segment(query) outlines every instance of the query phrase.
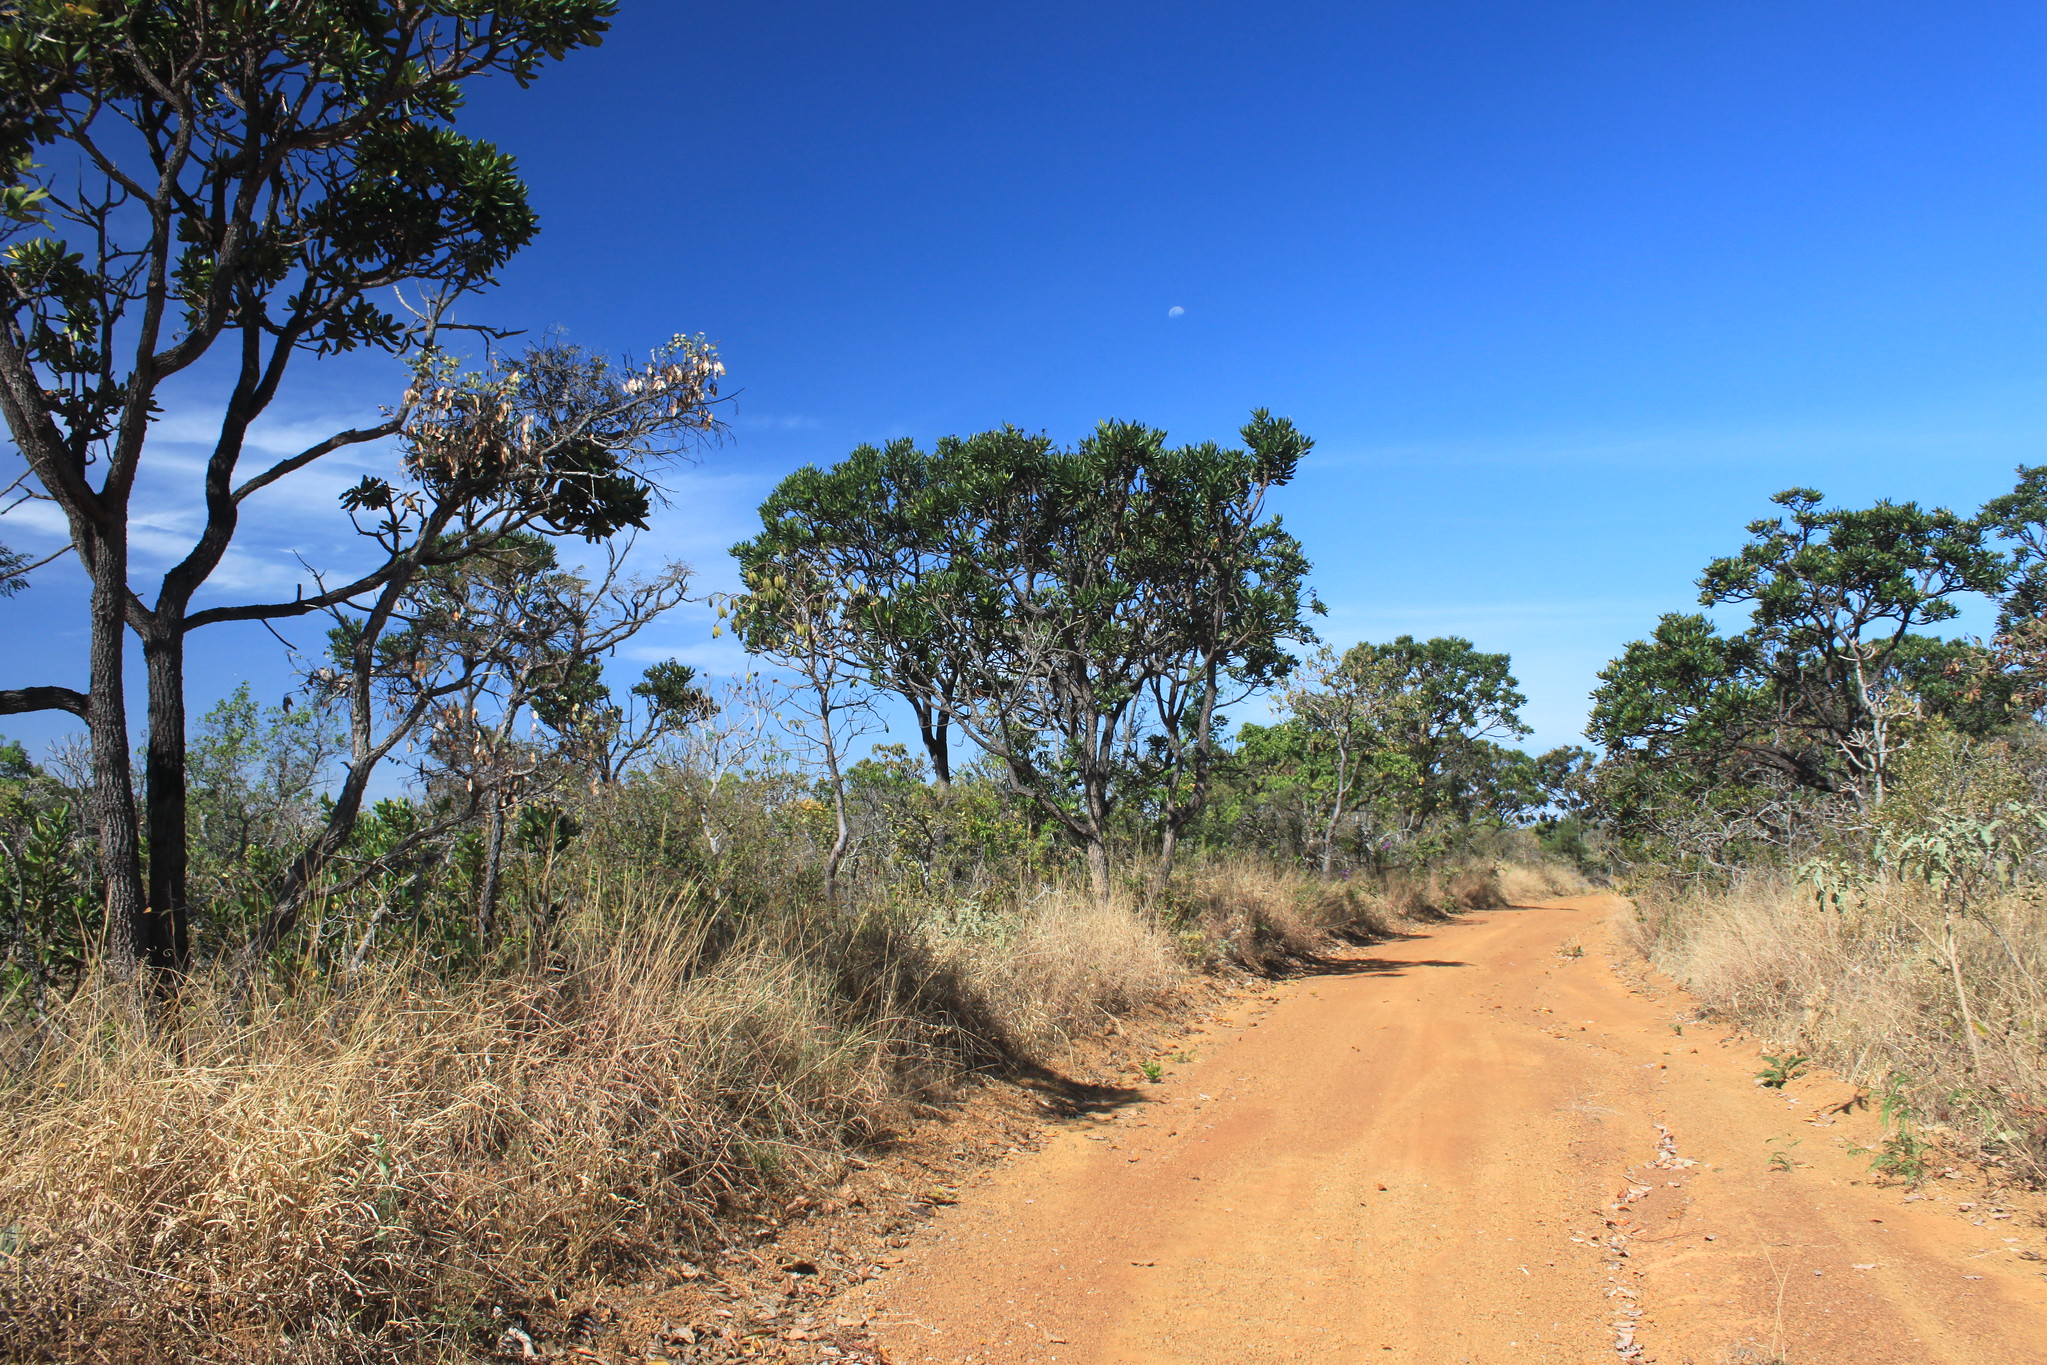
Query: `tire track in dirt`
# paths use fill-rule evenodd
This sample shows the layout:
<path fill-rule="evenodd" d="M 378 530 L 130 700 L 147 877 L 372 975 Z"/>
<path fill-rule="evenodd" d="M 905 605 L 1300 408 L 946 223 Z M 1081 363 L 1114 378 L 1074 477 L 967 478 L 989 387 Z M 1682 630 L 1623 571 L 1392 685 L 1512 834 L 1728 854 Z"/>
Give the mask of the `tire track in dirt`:
<path fill-rule="evenodd" d="M 1409 1361 L 1491 1365 L 1604 1361 L 1904 1365 L 2047 1361 L 2047 1280 L 2020 1253 L 2047 1251 L 2047 1236 L 2021 1216 L 1979 1227 L 1946 1204 L 1865 1183 L 1866 1161 L 1846 1149 L 1878 1137 L 1874 1116 L 1822 1112 L 1850 1088 L 1821 1080 L 1779 1094 L 1753 1085 L 1754 1049 L 1687 1026 L 1682 994 L 1623 980 L 1602 948 L 1616 899 L 1590 897 L 1493 912 L 1334 958 L 1182 1044 L 1193 1060 L 1119 1112 L 1073 1122 L 937 1218 L 888 1278 L 853 1294 L 899 1365 L 976 1365 Z"/>

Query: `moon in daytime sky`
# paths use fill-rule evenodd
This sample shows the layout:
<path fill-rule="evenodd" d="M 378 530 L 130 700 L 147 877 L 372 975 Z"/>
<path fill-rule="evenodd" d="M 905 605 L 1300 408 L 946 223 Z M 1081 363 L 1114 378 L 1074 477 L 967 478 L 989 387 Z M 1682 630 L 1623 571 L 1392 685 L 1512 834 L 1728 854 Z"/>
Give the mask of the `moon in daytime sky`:
<path fill-rule="evenodd" d="M 1172 318 L 1176 318 L 1184 315 L 1185 311 L 1184 307 L 1178 305 L 1174 305 L 1168 309 L 1168 316 Z"/>

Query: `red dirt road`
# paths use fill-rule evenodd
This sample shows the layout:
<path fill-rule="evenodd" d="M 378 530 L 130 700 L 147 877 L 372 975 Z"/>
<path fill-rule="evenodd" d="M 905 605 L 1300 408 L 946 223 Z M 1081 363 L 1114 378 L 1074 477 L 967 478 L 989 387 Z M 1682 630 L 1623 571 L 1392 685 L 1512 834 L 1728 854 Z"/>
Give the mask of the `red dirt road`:
<path fill-rule="evenodd" d="M 1191 1058 L 1121 1111 L 1072 1122 L 944 1211 L 890 1275 L 854 1296 L 899 1364 L 1256 1365 L 1263 1362 L 1441 1362 L 1445 1365 L 1785 1362 L 1795 1365 L 2013 1365 L 2047 1361 L 2047 1261 L 2037 1202 L 2018 1203 L 1969 1181 L 1933 1179 L 1921 1195 L 1868 1183 L 1867 1158 L 1846 1150 L 1880 1135 L 1874 1115 L 1823 1112 L 1854 1092 L 1837 1081 L 1794 1082 L 1784 1094 L 1755 1086 L 1756 1049 L 1690 1023 L 1683 993 L 1622 980 L 1605 951 L 1614 899 L 1593 897 L 1481 914 L 1409 939 L 1359 950 L 1238 1006 L 1180 1045 Z"/>

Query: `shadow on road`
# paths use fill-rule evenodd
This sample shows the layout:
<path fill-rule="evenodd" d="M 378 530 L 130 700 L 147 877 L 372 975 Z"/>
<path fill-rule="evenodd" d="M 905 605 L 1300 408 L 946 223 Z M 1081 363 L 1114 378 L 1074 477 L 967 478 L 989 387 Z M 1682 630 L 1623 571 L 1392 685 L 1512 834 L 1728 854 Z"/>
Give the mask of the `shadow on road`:
<path fill-rule="evenodd" d="M 1047 1110 L 1061 1117 L 1069 1117 L 1114 1112 L 1139 1103 L 1151 1102 L 1144 1092 L 1134 1087 L 1098 1085 L 1081 1082 L 1035 1064 L 1019 1063 L 1010 1069 L 1005 1079 L 1032 1093 Z"/>
<path fill-rule="evenodd" d="M 1306 976 L 1402 976 L 1408 968 L 1428 967 L 1467 967 L 1473 965 L 1467 962 L 1452 960 L 1419 959 L 1399 960 L 1368 957 L 1364 958 L 1318 958 L 1302 961 L 1295 967 L 1296 974 Z"/>

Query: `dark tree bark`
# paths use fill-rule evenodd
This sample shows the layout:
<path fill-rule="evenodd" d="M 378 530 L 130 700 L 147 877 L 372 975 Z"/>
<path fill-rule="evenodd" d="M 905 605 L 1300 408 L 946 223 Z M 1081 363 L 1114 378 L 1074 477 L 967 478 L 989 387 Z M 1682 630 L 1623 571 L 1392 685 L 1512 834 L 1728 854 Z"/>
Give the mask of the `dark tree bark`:
<path fill-rule="evenodd" d="M 181 975 L 189 967 L 188 844 L 183 632 L 152 632 L 144 638 L 147 683 L 146 811 L 149 913 L 138 953 L 154 971 Z"/>

